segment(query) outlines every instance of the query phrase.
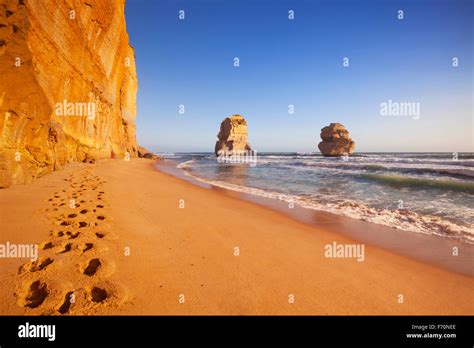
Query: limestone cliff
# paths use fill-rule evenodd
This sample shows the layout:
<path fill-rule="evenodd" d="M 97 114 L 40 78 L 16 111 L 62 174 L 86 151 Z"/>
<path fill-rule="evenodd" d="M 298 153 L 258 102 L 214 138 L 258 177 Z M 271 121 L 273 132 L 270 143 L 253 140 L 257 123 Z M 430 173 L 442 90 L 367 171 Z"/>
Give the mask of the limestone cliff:
<path fill-rule="evenodd" d="M 328 126 L 322 128 L 320 136 L 322 140 L 319 144 L 318 147 L 324 156 L 339 156 L 348 155 L 352 154 L 355 148 L 355 144 L 353 140 L 349 137 L 349 133 L 343 125 L 339 123 L 332 123 Z"/>
<path fill-rule="evenodd" d="M 219 156 L 219 151 L 223 152 L 236 151 L 243 151 L 252 150 L 248 143 L 247 124 L 244 118 L 240 115 L 237 114 L 227 118 L 221 123 L 220 130 L 218 134 L 218 140 L 215 146 L 215 154 Z"/>
<path fill-rule="evenodd" d="M 40 175 L 59 168 L 67 162 L 124 156 L 128 153 L 133 157 L 137 155 L 135 124 L 137 83 L 134 54 L 126 30 L 124 12 L 125 0 L 0 0 L 0 188 L 15 183 L 25 183 Z"/>

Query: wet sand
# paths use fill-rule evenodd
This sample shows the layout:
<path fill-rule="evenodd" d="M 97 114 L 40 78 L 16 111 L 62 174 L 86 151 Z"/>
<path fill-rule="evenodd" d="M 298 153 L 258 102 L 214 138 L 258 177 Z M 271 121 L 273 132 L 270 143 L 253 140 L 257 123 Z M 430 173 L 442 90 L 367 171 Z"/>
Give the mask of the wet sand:
<path fill-rule="evenodd" d="M 232 314 L 312 314 L 316 315 L 371 314 L 451 314 L 472 315 L 474 311 L 473 297 L 474 277 L 404 256 L 366 241 L 364 262 L 359 262 L 354 258 L 325 258 L 325 246 L 333 244 L 357 244 L 353 230 L 357 223 L 329 215 L 316 215 L 317 219 L 308 223 L 296 220 L 281 211 L 244 200 L 232 193 L 197 186 L 156 170 L 152 161 L 133 158 L 131 162 L 108 160 L 95 164 L 74 164 L 38 179 L 29 185 L 21 185 L 0 191 L 2 229 L 0 243 L 37 243 L 41 245 L 39 263 L 17 258 L 0 258 L 3 282 L 0 291 L 0 314 L 65 315 L 96 314 Z M 439 250 L 432 250 L 420 238 L 419 245 L 427 249 L 426 254 L 439 254 Z M 381 226 L 372 225 L 370 234 L 383 233 Z M 80 206 L 70 207 L 71 198 Z M 391 244 L 400 243 L 395 237 Z"/>
<path fill-rule="evenodd" d="M 348 237 L 362 243 L 370 244 L 404 256 L 437 266 L 445 269 L 474 277 L 474 245 L 465 243 L 452 239 L 401 230 L 381 225 L 363 221 L 322 211 L 317 211 L 297 206 L 290 208 L 287 202 L 229 190 L 196 180 L 192 177 L 184 174 L 183 170 L 176 168 L 176 162 L 169 160 L 157 162 L 156 168 L 160 171 L 187 181 L 195 185 L 233 197 L 246 200 L 284 214 L 303 223 Z M 453 257 L 453 248 L 457 248 L 458 255 Z"/>

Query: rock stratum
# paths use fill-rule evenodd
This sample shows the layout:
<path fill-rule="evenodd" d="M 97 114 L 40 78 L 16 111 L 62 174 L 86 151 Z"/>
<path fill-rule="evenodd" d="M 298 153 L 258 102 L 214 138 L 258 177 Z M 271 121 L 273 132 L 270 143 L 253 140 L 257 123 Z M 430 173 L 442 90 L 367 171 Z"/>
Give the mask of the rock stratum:
<path fill-rule="evenodd" d="M 144 158 L 154 160 L 163 160 L 163 158 L 157 155 L 152 152 L 141 146 L 138 146 L 138 150 L 137 153 L 139 158 Z"/>
<path fill-rule="evenodd" d="M 248 142 L 247 123 L 245 119 L 240 115 L 236 114 L 229 117 L 225 118 L 221 124 L 219 133 L 217 134 L 218 140 L 215 145 L 215 154 L 218 155 L 224 153 L 228 153 L 231 151 L 250 151 L 251 147 Z"/>
<path fill-rule="evenodd" d="M 65 163 L 77 161 L 92 161 L 96 159 L 126 156 L 136 157 L 138 153 L 135 131 L 137 81 L 134 54 L 126 30 L 124 12 L 125 0 L 78 0 L 74 1 L 54 0 L 0 0 L 0 188 L 17 183 L 26 183 L 43 174 L 60 168 Z"/>
<path fill-rule="evenodd" d="M 318 144 L 318 148 L 324 156 L 332 157 L 339 156 L 348 155 L 352 154 L 355 148 L 355 144 L 353 140 L 349 137 L 349 133 L 343 125 L 339 123 L 331 123 L 330 125 L 325 127 L 321 129 L 321 134 L 320 134 L 322 141 Z"/>

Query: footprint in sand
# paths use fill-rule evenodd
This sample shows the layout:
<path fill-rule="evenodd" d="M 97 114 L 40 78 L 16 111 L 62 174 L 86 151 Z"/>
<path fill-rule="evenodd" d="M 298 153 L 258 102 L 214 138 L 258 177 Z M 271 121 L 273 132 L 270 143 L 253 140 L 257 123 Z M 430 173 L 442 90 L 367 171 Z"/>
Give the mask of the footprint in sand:
<path fill-rule="evenodd" d="M 39 244 L 39 248 L 42 250 L 45 250 L 50 249 L 54 246 L 53 242 L 43 242 Z"/>
<path fill-rule="evenodd" d="M 72 230 L 73 229 L 97 226 L 101 223 L 96 222 L 78 221 L 79 216 L 92 213 L 96 219 L 102 221 L 106 220 L 106 215 L 98 213 L 98 209 L 103 209 L 108 206 L 104 200 L 105 191 L 99 191 L 104 181 L 97 177 L 93 178 L 89 171 L 81 171 L 78 176 L 69 176 L 68 182 L 69 189 L 56 192 L 49 199 L 49 209 L 65 213 L 59 216 L 50 218 L 55 225 L 64 226 L 63 230 L 57 231 L 51 230 L 50 233 L 53 238 L 60 238 L 64 241 L 45 241 L 39 245 L 41 250 L 53 249 L 56 254 L 65 254 L 59 258 L 65 260 L 77 258 L 99 246 L 99 250 L 105 250 L 100 248 L 103 238 L 113 236 L 103 231 L 94 232 L 97 239 L 95 243 L 90 242 L 74 243 L 69 242 L 64 239 L 75 239 L 85 233 Z M 86 298 L 92 303 L 98 304 L 117 300 L 125 296 L 116 296 L 119 288 L 116 284 L 103 285 L 100 281 L 115 271 L 115 263 L 106 259 L 94 257 L 78 265 L 81 273 L 95 280 L 99 280 L 99 284 L 83 287 L 81 283 L 76 290 L 63 289 L 64 292 L 57 293 L 61 296 L 56 304 L 45 313 L 49 315 L 60 314 L 70 314 L 75 302 L 74 299 L 75 291 L 85 291 Z M 37 280 L 20 288 L 18 302 L 21 307 L 35 308 L 41 306 L 53 290 L 44 282 Z M 24 272 L 35 272 L 44 271 L 55 260 L 52 258 L 41 258 L 35 261 L 22 265 L 19 269 Z M 78 201 L 84 206 L 72 212 L 66 212 L 68 197 Z M 81 204 L 76 204 L 73 208 L 78 208 Z M 74 247 L 75 253 L 69 253 Z M 91 206 L 86 204 L 91 199 Z M 95 196 L 88 196 L 91 192 Z"/>
<path fill-rule="evenodd" d="M 64 243 L 66 244 L 62 244 L 58 249 L 56 253 L 59 254 L 61 254 L 69 252 L 72 248 L 72 243 Z"/>
<path fill-rule="evenodd" d="M 71 291 L 64 296 L 64 300 L 63 302 L 57 310 L 59 313 L 63 314 L 67 314 L 69 311 L 74 301 L 73 299 L 74 297 L 74 293 L 75 292 Z"/>
<path fill-rule="evenodd" d="M 93 248 L 94 246 L 94 244 L 92 243 L 83 243 L 85 244 L 78 245 L 77 248 L 81 253 L 84 253 L 89 250 Z"/>
<path fill-rule="evenodd" d="M 100 260 L 96 258 L 87 262 L 83 267 L 82 273 L 88 276 L 93 276 L 98 270 L 101 266 L 102 264 Z"/>
<path fill-rule="evenodd" d="M 76 232 L 74 233 L 70 231 L 67 231 L 66 234 L 69 240 L 70 239 L 76 239 L 80 234 L 80 232 Z"/>
<path fill-rule="evenodd" d="M 40 271 L 44 269 L 50 265 L 54 260 L 50 258 L 41 258 L 37 260 L 23 265 L 19 268 L 19 273 L 28 272 L 35 272 Z"/>
<path fill-rule="evenodd" d="M 62 231 L 51 231 L 51 236 L 56 237 L 62 237 L 64 236 L 64 232 Z"/>
<path fill-rule="evenodd" d="M 39 306 L 43 303 L 46 298 L 48 294 L 48 289 L 47 284 L 40 281 L 41 280 L 36 280 L 20 292 L 19 300 L 19 304 L 24 307 L 35 308 Z"/>
<path fill-rule="evenodd" d="M 93 287 L 89 287 L 88 290 L 89 296 L 91 301 L 96 303 L 100 303 L 104 301 L 108 298 L 108 294 L 106 290 L 102 288 L 95 286 Z"/>
<path fill-rule="evenodd" d="M 88 226 L 88 223 L 84 221 L 81 221 L 77 224 L 79 224 L 79 228 L 83 228 Z"/>

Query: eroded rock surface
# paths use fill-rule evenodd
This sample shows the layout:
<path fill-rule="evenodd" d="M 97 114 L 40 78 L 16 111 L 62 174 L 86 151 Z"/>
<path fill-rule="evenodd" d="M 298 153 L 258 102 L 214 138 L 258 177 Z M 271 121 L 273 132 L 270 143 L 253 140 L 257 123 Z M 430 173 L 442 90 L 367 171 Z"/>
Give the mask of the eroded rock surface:
<path fill-rule="evenodd" d="M 138 146 L 138 157 L 140 158 L 144 158 L 154 160 L 163 160 L 163 158 L 157 155 L 145 148 L 141 146 Z"/>
<path fill-rule="evenodd" d="M 25 183 L 40 175 L 59 168 L 67 162 L 80 161 L 92 161 L 96 159 L 125 156 L 127 152 L 133 157 L 137 155 L 135 128 L 137 82 L 133 49 L 129 44 L 124 15 L 124 1 L 90 0 L 65 1 L 60 0 L 1 0 L 0 8 L 0 188 L 16 183 Z"/>
<path fill-rule="evenodd" d="M 319 144 L 318 147 L 321 152 L 324 156 L 339 156 L 348 155 L 352 154 L 355 148 L 355 144 L 353 140 L 349 137 L 349 133 L 343 125 L 339 123 L 332 123 L 328 126 L 322 128 L 320 136 L 322 140 Z"/>
<path fill-rule="evenodd" d="M 223 153 L 227 153 L 231 151 L 247 151 L 251 150 L 250 144 L 248 143 L 247 122 L 241 115 L 236 114 L 228 117 L 221 123 L 220 130 L 218 134 L 218 140 L 215 146 L 215 154 L 218 155 Z"/>

